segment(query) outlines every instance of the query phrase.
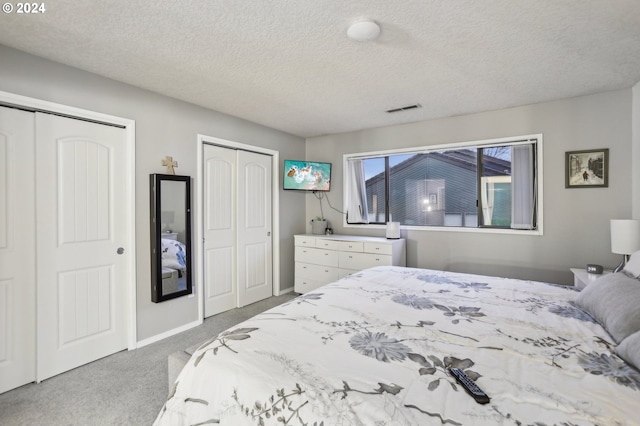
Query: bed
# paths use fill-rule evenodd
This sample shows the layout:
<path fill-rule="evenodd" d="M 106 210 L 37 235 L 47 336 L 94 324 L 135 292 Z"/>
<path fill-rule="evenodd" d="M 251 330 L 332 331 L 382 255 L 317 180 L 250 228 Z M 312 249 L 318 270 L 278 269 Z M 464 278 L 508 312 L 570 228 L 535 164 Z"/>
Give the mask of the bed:
<path fill-rule="evenodd" d="M 162 277 L 162 289 L 163 295 L 170 294 L 180 290 L 186 289 L 185 277 L 186 271 L 186 247 L 182 242 L 169 238 L 161 238 Z"/>
<path fill-rule="evenodd" d="M 580 293 L 571 287 L 528 281 L 403 267 L 379 267 L 366 270 L 301 296 L 231 328 L 201 345 L 181 372 L 156 420 L 155 425 L 219 424 L 226 425 L 468 425 L 637 425 L 640 408 L 640 373 L 632 364 L 639 365 L 640 331 L 640 281 L 622 273 L 606 275 Z M 464 370 L 492 399 L 488 404 L 478 405 L 449 374 L 450 366 Z M 623 280 L 626 288 L 614 298 L 615 288 Z"/>

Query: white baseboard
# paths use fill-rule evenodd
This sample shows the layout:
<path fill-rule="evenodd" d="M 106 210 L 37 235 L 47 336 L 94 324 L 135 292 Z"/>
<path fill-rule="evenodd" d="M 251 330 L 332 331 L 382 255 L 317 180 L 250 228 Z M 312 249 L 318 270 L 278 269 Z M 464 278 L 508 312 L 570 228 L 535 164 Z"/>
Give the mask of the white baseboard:
<path fill-rule="evenodd" d="M 202 320 L 198 320 L 193 322 L 186 324 L 180 327 L 176 328 L 137 342 L 136 348 L 140 348 L 159 341 L 198 326 L 204 322 Z"/>
<path fill-rule="evenodd" d="M 294 291 L 294 287 L 291 287 L 284 290 L 277 291 L 274 295 L 275 296 L 280 296 Z"/>

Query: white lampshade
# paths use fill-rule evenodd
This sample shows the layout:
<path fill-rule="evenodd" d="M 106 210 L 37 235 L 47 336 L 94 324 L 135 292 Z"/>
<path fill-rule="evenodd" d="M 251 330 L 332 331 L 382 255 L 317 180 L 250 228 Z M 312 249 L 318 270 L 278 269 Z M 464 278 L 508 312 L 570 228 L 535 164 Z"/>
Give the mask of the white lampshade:
<path fill-rule="evenodd" d="M 640 221 L 636 220 L 611 220 L 611 249 L 612 253 L 628 255 L 640 250 Z"/>

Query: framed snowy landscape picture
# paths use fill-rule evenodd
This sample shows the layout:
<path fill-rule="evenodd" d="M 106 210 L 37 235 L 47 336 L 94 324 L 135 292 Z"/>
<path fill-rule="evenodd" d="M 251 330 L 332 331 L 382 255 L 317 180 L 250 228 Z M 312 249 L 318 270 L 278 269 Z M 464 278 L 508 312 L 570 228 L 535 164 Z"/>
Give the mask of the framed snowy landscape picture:
<path fill-rule="evenodd" d="M 603 187 L 608 187 L 608 158 L 609 148 L 601 149 L 566 152 L 565 157 L 566 162 L 565 167 L 565 188 L 572 188 Z"/>

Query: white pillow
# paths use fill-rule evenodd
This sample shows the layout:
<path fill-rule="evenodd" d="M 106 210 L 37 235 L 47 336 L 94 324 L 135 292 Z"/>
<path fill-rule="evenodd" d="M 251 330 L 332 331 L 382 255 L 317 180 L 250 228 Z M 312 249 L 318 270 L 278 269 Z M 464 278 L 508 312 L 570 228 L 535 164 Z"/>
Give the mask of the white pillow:
<path fill-rule="evenodd" d="M 615 351 L 622 358 L 630 364 L 634 366 L 640 371 L 640 330 L 624 339 L 617 347 Z"/>
<path fill-rule="evenodd" d="M 623 270 L 628 276 L 635 278 L 640 278 L 640 251 L 637 251 L 631 255 L 629 260 L 626 264 Z"/>

